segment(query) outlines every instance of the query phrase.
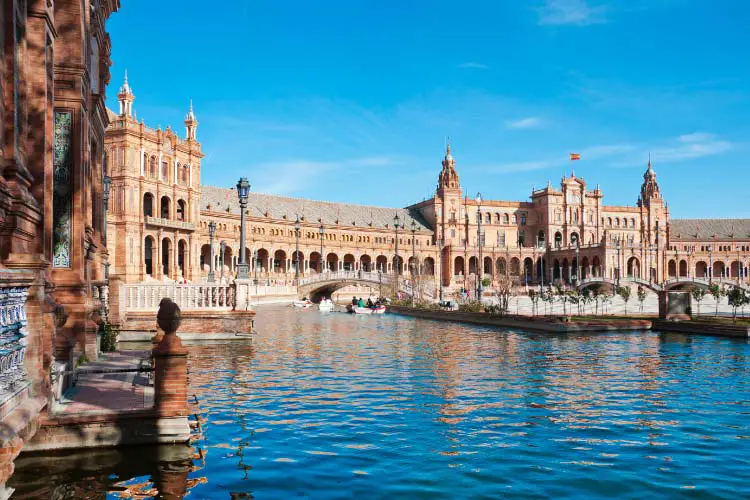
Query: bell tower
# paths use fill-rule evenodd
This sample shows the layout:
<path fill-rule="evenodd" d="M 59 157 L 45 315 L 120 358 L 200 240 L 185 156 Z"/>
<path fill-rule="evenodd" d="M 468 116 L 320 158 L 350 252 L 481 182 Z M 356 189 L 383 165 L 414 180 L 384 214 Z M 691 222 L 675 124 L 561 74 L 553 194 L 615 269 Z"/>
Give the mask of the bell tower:
<path fill-rule="evenodd" d="M 132 105 L 135 97 L 128 83 L 127 69 L 125 73 L 123 86 L 122 84 L 117 95 L 120 107 L 119 112 L 119 116 L 124 117 L 133 117 L 133 112 Z"/>
<path fill-rule="evenodd" d="M 463 218 L 463 208 L 461 202 L 462 191 L 460 185 L 459 177 L 455 167 L 455 161 L 452 155 L 450 142 L 446 147 L 446 152 L 442 164 L 442 168 L 439 175 L 435 199 L 436 203 L 436 237 L 443 240 L 444 246 L 457 246 L 462 244 L 462 237 L 461 222 Z"/>
<path fill-rule="evenodd" d="M 192 99 L 190 102 L 189 111 L 186 116 L 184 123 L 186 128 L 186 140 L 197 140 L 196 135 L 197 127 L 199 122 L 197 120 L 194 113 L 193 108 Z"/>

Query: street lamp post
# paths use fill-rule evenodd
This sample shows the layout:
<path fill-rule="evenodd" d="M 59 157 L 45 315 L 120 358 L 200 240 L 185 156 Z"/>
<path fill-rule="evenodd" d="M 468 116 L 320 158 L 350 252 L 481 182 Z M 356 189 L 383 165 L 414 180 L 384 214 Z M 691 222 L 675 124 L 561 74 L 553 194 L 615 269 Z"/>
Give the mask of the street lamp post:
<path fill-rule="evenodd" d="M 326 261 L 324 257 L 323 251 L 323 245 L 325 230 L 323 225 L 321 221 L 321 225 L 319 226 L 320 246 L 320 252 L 319 273 L 322 273 L 324 270 L 324 268 L 327 268 Z"/>
<path fill-rule="evenodd" d="M 110 194 L 111 180 L 111 176 L 105 175 L 103 179 L 103 206 L 104 210 L 103 221 L 103 239 L 105 247 L 107 242 L 107 221 L 108 205 Z"/>
<path fill-rule="evenodd" d="M 400 226 L 400 218 L 398 214 L 394 215 L 395 238 L 394 242 L 395 248 L 395 260 L 394 265 L 396 288 L 396 292 L 398 292 L 398 284 L 399 278 L 400 264 L 398 250 L 398 230 Z"/>
<path fill-rule="evenodd" d="M 412 235 L 412 257 L 413 263 L 411 269 L 412 277 L 411 275 L 412 283 L 412 304 L 414 301 L 415 291 L 416 291 L 415 287 L 419 269 L 416 257 L 415 246 L 415 235 L 417 230 L 417 226 L 415 221 L 413 218 L 410 227 Z"/>
<path fill-rule="evenodd" d="M 437 241 L 439 251 L 438 255 L 437 278 L 439 282 L 439 301 L 442 303 L 444 299 L 443 296 L 443 285 L 442 274 L 443 258 L 442 254 L 443 246 L 443 239 L 439 238 Z"/>
<path fill-rule="evenodd" d="M 478 252 L 478 257 L 477 270 L 478 274 L 477 293 L 477 300 L 481 302 L 483 290 L 482 291 L 483 283 L 482 284 L 483 276 L 482 242 L 481 223 L 482 222 L 481 205 L 482 200 L 481 193 L 477 193 L 476 199 L 477 207 L 477 222 L 478 226 L 477 230 Z"/>
<path fill-rule="evenodd" d="M 295 257 L 295 279 L 299 281 L 299 236 L 300 232 L 301 224 L 299 217 L 297 217 L 294 227 L 295 231 L 296 242 Z"/>
<path fill-rule="evenodd" d="M 240 256 L 239 263 L 237 267 L 237 279 L 248 279 L 248 265 L 246 261 L 245 238 L 246 240 L 245 229 L 245 220 L 246 208 L 248 204 L 248 197 L 250 188 L 250 184 L 246 178 L 242 177 L 237 184 L 237 188 L 240 206 Z"/>
<path fill-rule="evenodd" d="M 225 263 L 224 258 L 225 258 L 226 246 L 226 242 L 222 240 L 220 243 L 220 254 L 219 258 L 220 266 L 220 282 L 222 281 L 223 277 L 223 272 Z"/>
<path fill-rule="evenodd" d="M 213 238 L 215 233 L 216 227 L 216 223 L 212 220 L 208 225 L 210 256 L 209 254 L 210 262 L 209 272 L 206 280 L 209 282 L 215 282 L 214 267 L 214 255 Z"/>

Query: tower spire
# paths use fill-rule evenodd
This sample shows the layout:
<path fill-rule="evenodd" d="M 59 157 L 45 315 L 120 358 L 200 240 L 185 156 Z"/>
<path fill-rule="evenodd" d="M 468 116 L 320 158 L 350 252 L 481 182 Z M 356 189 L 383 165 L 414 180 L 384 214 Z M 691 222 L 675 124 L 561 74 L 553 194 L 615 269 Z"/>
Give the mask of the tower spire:
<path fill-rule="evenodd" d="M 135 97 L 128 83 L 128 79 L 127 68 L 125 72 L 123 85 L 121 86 L 117 95 L 120 106 L 120 116 L 125 116 L 130 117 L 133 111 L 132 106 Z"/>
<path fill-rule="evenodd" d="M 184 122 L 186 129 L 186 138 L 189 140 L 196 140 L 196 133 L 198 122 L 195 116 L 193 109 L 193 104 L 192 99 L 190 99 L 189 106 L 189 110 L 187 114 Z"/>

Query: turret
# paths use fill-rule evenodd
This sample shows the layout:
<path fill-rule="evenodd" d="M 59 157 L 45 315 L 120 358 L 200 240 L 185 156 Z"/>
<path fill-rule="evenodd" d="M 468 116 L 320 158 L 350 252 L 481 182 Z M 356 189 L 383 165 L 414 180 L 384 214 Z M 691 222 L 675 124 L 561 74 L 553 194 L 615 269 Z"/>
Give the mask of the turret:
<path fill-rule="evenodd" d="M 650 157 L 649 160 L 647 170 L 644 174 L 644 178 L 638 203 L 641 206 L 649 207 L 654 201 L 661 201 L 660 189 L 656 179 L 656 174 L 653 169 Z"/>
<path fill-rule="evenodd" d="M 118 99 L 120 105 L 119 116 L 124 116 L 131 117 L 133 112 L 132 105 L 135 98 L 134 94 L 129 86 L 128 81 L 127 70 L 126 70 L 123 84 L 120 88 L 117 95 Z"/>
<path fill-rule="evenodd" d="M 190 102 L 189 111 L 186 116 L 184 123 L 186 128 L 186 140 L 196 140 L 196 134 L 198 123 L 193 110 L 192 99 Z"/>
<path fill-rule="evenodd" d="M 446 153 L 443 161 L 442 162 L 442 169 L 440 173 L 437 187 L 438 195 L 442 195 L 445 190 L 457 190 L 460 188 L 459 177 L 455 169 L 455 162 L 451 154 L 451 148 L 449 143 L 446 149 Z"/>

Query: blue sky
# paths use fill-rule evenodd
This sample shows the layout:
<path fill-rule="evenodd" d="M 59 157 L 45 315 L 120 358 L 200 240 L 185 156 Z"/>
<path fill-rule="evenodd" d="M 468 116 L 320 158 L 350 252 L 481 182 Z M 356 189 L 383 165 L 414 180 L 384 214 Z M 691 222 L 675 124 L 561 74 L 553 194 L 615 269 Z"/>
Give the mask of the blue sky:
<path fill-rule="evenodd" d="M 437 0 L 227 1 L 220 3 L 192 0 L 157 2 L 126 0 L 108 24 L 113 46 L 112 81 L 108 90 L 108 105 L 117 110 L 116 91 L 127 68 L 138 118 L 153 126 L 170 124 L 179 131 L 191 97 L 200 123 L 197 135 L 205 150 L 202 183 L 230 187 L 241 175 L 249 178 L 254 190 L 294 196 L 388 206 L 403 206 L 433 195 L 446 140 L 450 136 L 462 184 L 470 196 L 481 190 L 485 198 L 526 200 L 533 186 L 556 184 L 571 167 L 591 185 L 600 184 L 608 204 L 635 204 L 649 152 L 673 217 L 750 217 L 748 159 L 750 155 L 750 36 L 745 22 L 750 16 L 750 2 L 690 0 L 492 0 L 456 2 Z M 582 160 L 570 164 L 568 152 L 581 152 Z"/>

